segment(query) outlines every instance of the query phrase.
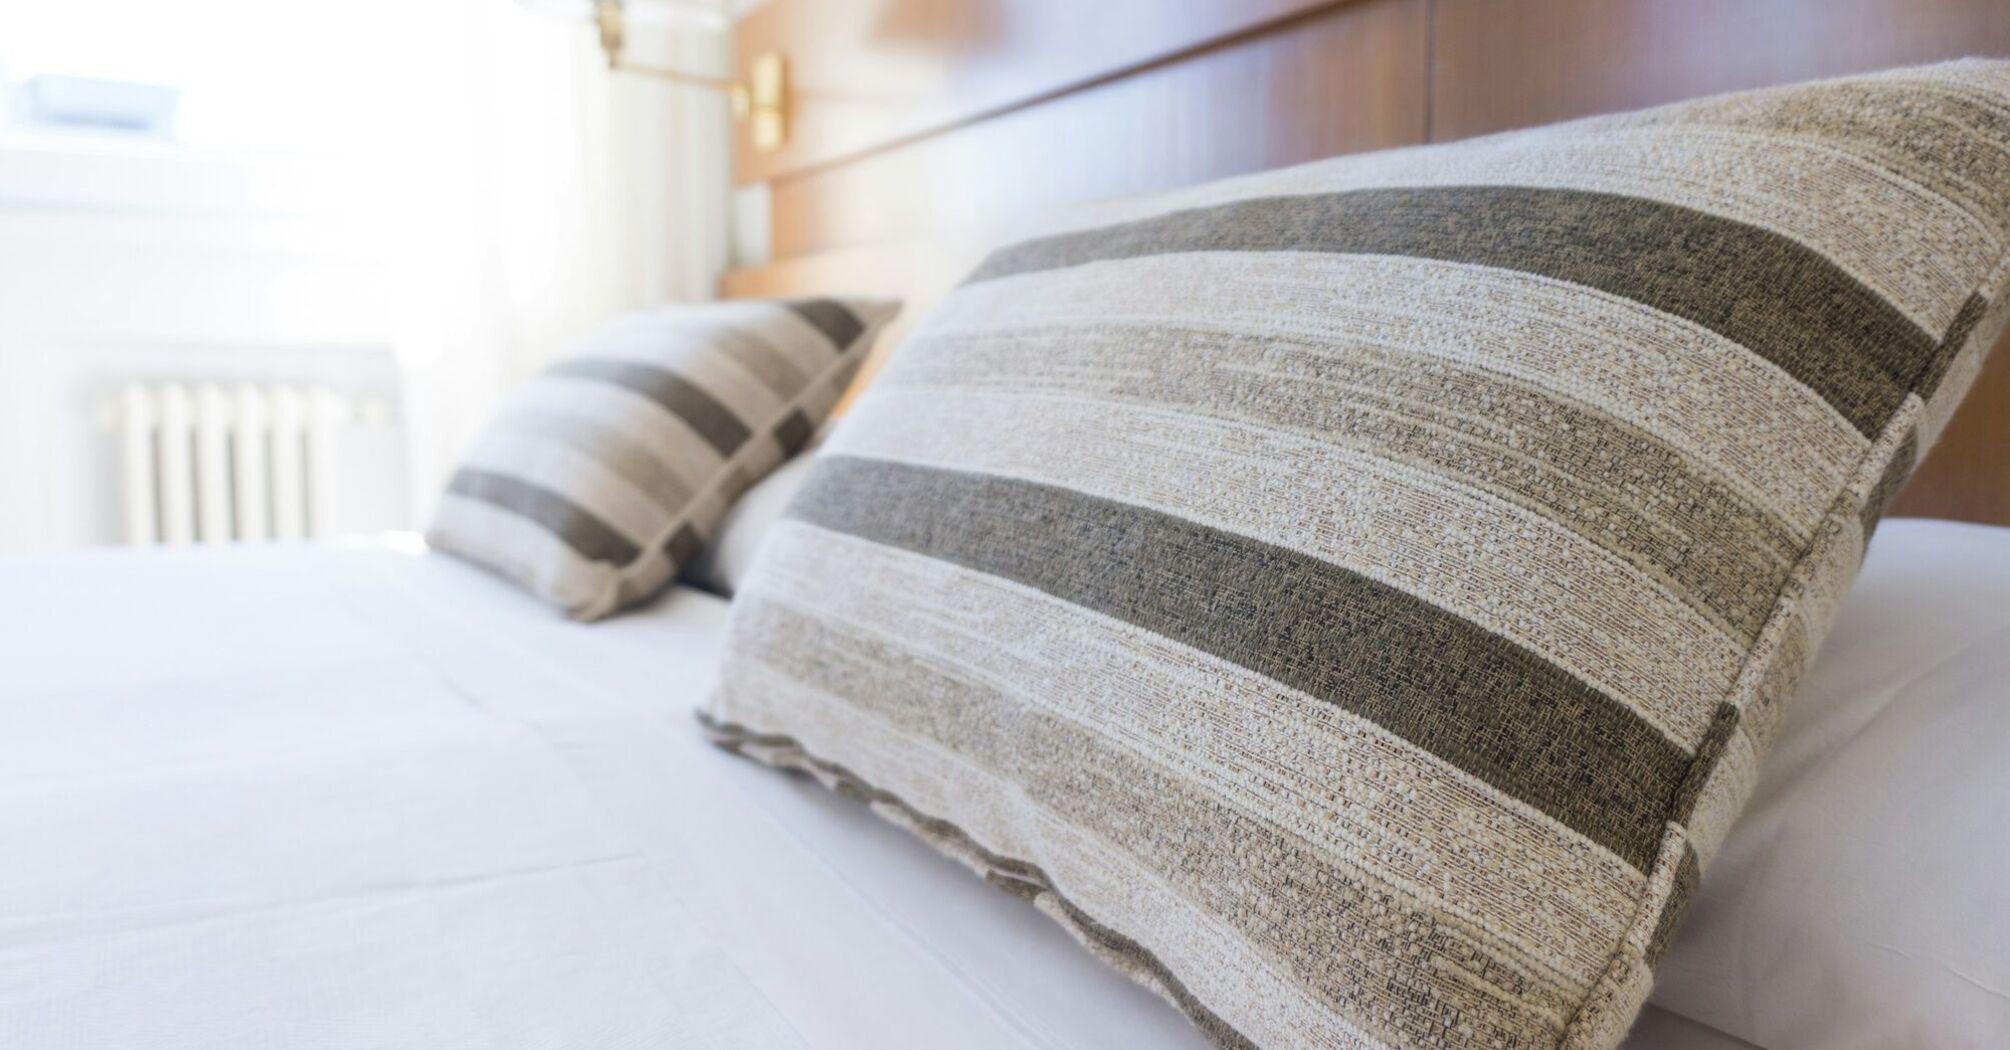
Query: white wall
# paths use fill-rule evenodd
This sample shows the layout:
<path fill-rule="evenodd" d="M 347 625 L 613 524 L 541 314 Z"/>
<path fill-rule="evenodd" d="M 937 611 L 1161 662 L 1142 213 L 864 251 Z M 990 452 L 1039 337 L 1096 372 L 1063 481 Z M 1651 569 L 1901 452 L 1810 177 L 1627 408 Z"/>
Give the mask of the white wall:
<path fill-rule="evenodd" d="M 399 398 L 385 235 L 343 189 L 347 173 L 327 162 L 88 140 L 0 138 L 0 551 L 46 550 L 118 540 L 120 515 L 115 435 L 107 427 L 106 409 L 119 384 L 132 380 L 313 380 L 396 407 Z M 343 478 L 338 529 L 403 526 L 410 518 L 401 435 L 389 428 L 357 433 L 349 464 L 375 464 Z"/>
<path fill-rule="evenodd" d="M 183 87 L 182 144 L 0 136 L 0 553 L 110 541 L 117 534 L 108 433 L 94 428 L 97 402 L 130 378 L 216 379 L 321 377 L 350 393 L 378 394 L 402 407 L 402 448 L 365 461 L 346 525 L 411 527 L 424 515 L 456 457 L 511 383 L 613 312 L 712 295 L 729 250 L 728 114 L 719 94 L 606 71 L 589 25 L 540 15 L 507 0 L 99 0 L 90 4 L 0 5 L 0 60 L 13 78 L 48 71 L 163 82 Z M 731 62 L 724 17 L 703 14 L 636 20 L 631 57 L 722 76 Z"/>

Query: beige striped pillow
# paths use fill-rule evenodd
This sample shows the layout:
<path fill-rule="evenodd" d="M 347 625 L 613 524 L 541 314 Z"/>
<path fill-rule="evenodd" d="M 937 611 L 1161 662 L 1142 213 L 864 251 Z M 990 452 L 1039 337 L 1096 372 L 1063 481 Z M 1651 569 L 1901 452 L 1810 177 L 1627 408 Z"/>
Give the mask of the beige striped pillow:
<path fill-rule="evenodd" d="M 1458 144 L 1336 160 L 1092 209 L 998 251 L 940 305 L 835 433 L 736 598 L 726 668 L 705 720 L 721 743 L 839 785 L 1037 905 L 1229 1046 L 1612 1047 L 1647 995 L 1652 967 L 1748 789 L 1791 689 L 1817 647 L 1886 501 L 1936 436 L 2003 324 L 2010 195 L 2010 64 L 1969 62 L 1754 93 Z"/>
<path fill-rule="evenodd" d="M 578 619 L 593 620 L 652 595 L 701 549 L 739 493 L 805 445 L 853 378 L 877 330 L 898 308 L 883 301 L 816 299 L 772 301 L 749 300 L 676 306 L 624 316 L 594 333 L 569 357 L 524 384 L 478 438 L 444 491 L 427 535 L 431 545 L 502 572 Z"/>

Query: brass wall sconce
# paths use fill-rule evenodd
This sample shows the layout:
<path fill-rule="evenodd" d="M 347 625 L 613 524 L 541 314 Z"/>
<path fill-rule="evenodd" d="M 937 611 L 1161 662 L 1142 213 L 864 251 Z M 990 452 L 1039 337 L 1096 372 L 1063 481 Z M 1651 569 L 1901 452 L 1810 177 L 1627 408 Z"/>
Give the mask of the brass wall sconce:
<path fill-rule="evenodd" d="M 788 69 L 784 57 L 771 51 L 754 58 L 742 79 L 712 77 L 669 68 L 635 63 L 624 59 L 629 6 L 672 10 L 689 7 L 708 17 L 719 17 L 715 8 L 666 0 L 638 3 L 633 0 L 592 0 L 589 11 L 581 0 L 521 0 L 528 6 L 576 17 L 588 14 L 594 22 L 610 69 L 726 93 L 736 119 L 747 125 L 750 143 L 757 152 L 771 152 L 781 147 L 787 140 Z"/>

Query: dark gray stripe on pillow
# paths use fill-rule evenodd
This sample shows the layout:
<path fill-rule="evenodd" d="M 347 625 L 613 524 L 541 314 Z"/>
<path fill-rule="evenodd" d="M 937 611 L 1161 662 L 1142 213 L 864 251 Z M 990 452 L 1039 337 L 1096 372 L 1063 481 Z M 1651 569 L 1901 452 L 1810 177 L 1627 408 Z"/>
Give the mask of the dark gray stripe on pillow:
<path fill-rule="evenodd" d="M 800 452 L 809 442 L 815 433 L 815 426 L 801 410 L 793 410 L 777 424 L 774 433 L 777 441 L 786 457 L 792 457 Z"/>
<path fill-rule="evenodd" d="M 1703 325 L 1763 356 L 1820 394 L 1867 436 L 1883 425 L 1932 358 L 1938 340 L 1824 255 L 1769 230 L 1668 203 L 1596 192 L 1504 186 L 1390 187 L 1245 200 L 1024 242 L 992 253 L 969 281 L 1145 255 L 1206 251 L 1288 251 L 1398 255 L 1512 269 L 1584 285 L 1639 302 Z"/>
<path fill-rule="evenodd" d="M 639 547 L 597 517 L 555 492 L 507 475 L 470 468 L 461 468 L 452 477 L 447 487 L 452 493 L 490 504 L 537 523 L 585 559 L 624 566 L 635 560 L 641 553 Z"/>
<path fill-rule="evenodd" d="M 1038 375 L 1043 390 L 1087 399 L 1145 403 L 1227 420 L 1255 422 L 1370 451 L 1394 462 L 1414 464 L 1545 514 L 1635 565 L 1667 575 L 1682 597 L 1745 638 L 1755 638 L 1798 551 L 1799 541 L 1781 520 L 1725 483 L 1695 458 L 1626 419 L 1491 372 L 1401 349 L 1367 348 L 1344 339 L 1295 336 L 1288 345 L 1268 336 L 1110 323 L 1091 333 L 1068 330 L 1010 331 L 979 336 L 938 332 L 927 355 L 901 356 L 879 382 L 887 386 L 930 386 L 950 390 Z"/>
<path fill-rule="evenodd" d="M 659 454 L 639 444 L 626 433 L 589 416 L 569 413 L 514 412 L 501 417 L 496 424 L 496 430 L 537 435 L 593 459 L 649 497 L 659 506 L 671 512 L 681 509 L 692 497 L 691 487 L 660 461 Z"/>
<path fill-rule="evenodd" d="M 843 304 L 831 299 L 786 300 L 784 304 L 817 329 L 832 343 L 835 350 L 842 352 L 852 344 L 864 330 L 863 322 Z"/>
<path fill-rule="evenodd" d="M 1537 655 L 1414 596 L 1315 558 L 1140 507 L 1013 479 L 831 455 L 820 461 L 787 513 L 813 524 L 1008 579 L 1226 659 L 1363 716 L 1553 817 L 1643 870 L 1654 860 L 1666 810 L 1689 764 L 1689 754 L 1636 713 Z"/>
<path fill-rule="evenodd" d="M 666 556 L 672 565 L 684 565 L 703 548 L 704 541 L 701 536 L 689 523 L 678 526 L 669 538 L 664 547 Z"/>
<path fill-rule="evenodd" d="M 928 653 L 891 641 L 876 631 L 755 597 L 741 596 L 735 622 L 774 642 L 772 669 L 815 690 L 853 698 L 863 712 L 909 739 L 928 742 L 998 781 L 1016 784 L 1040 808 L 1157 873 L 1184 899 L 1206 899 L 1231 914 L 1272 910 L 1293 919 L 1252 933 L 1252 942 L 1292 980 L 1321 998 L 1344 997 L 1352 986 L 1413 976 L 1367 962 L 1379 953 L 1391 953 L 1414 968 L 1437 951 L 1469 958 L 1478 939 L 1469 921 L 1433 908 L 1429 899 L 1362 875 L 1358 868 L 1308 840 L 1290 818 L 1235 802 L 1191 778 L 1189 769 L 1148 758 L 1076 720 L 1025 703 L 1022 693 Z M 1410 986 L 1431 1015 L 1472 1012 L 1472 997 L 1519 987 L 1505 971 L 1486 972 L 1448 996 L 1419 983 Z M 1038 878 L 1038 867 L 1019 862 L 992 872 L 1014 879 Z M 1331 931 L 1331 937 L 1309 942 L 1293 932 L 1304 927 Z M 1482 1045 L 1512 1045 L 1500 1032 L 1482 1032 Z M 1274 872 L 1293 873 L 1273 889 L 1263 887 Z"/>
<path fill-rule="evenodd" d="M 685 422 L 722 456 L 730 456 L 751 436 L 748 427 L 728 408 L 702 389 L 675 373 L 645 364 L 605 358 L 581 358 L 554 365 L 550 374 L 602 381 L 620 386 L 649 399 Z"/>

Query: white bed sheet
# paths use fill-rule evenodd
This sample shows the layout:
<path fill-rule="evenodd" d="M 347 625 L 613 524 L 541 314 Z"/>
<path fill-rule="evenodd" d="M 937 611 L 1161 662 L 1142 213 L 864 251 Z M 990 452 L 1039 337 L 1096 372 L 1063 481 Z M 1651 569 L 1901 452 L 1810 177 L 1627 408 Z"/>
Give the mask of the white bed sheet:
<path fill-rule="evenodd" d="M 843 798 L 710 748 L 689 718 L 714 673 L 725 602 L 685 589 L 639 612 L 590 626 L 560 620 L 504 583 L 452 560 L 367 547 L 104 553 L 0 562 L 0 962 L 0 1046 L 61 1048 L 666 1047 L 1204 1047 L 1177 1012 L 1096 962 L 1051 922 Z M 1628 1050 L 1713 1050 L 1750 1045 L 1652 1008 Z"/>
<path fill-rule="evenodd" d="M 1692 912 L 1659 970 L 1653 1001 L 1774 1050 L 1884 1050 L 1895 1047 L 1994 1050 L 2010 1047 L 2010 787 L 2010 528 L 1896 519 L 1879 527 L 1854 590 L 1787 717 L 1746 810 L 1707 873 Z"/>
<path fill-rule="evenodd" d="M 639 614 L 588 627 L 559 620 L 506 585 L 451 560 L 370 549 L 274 548 L 220 552 L 108 552 L 0 563 L 0 728 L 0 1047 L 1102 1047 L 1130 1039 L 1170 1047 L 1201 1045 L 1179 1016 L 1095 963 L 1052 924 L 842 799 L 720 752 L 701 741 L 689 714 L 712 673 L 724 602 L 683 591 Z M 862 866 L 884 877 L 864 893 L 839 872 Z"/>

